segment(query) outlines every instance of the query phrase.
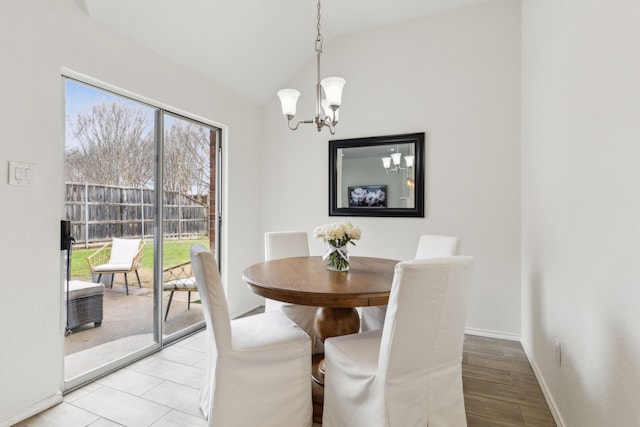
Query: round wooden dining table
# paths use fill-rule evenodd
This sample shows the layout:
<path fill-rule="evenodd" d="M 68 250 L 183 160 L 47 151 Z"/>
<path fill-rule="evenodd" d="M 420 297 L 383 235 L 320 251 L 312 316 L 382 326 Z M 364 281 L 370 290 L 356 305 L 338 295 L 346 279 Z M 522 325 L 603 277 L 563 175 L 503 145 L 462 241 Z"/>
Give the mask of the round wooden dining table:
<path fill-rule="evenodd" d="M 275 259 L 255 264 L 246 268 L 243 273 L 243 279 L 254 293 L 270 299 L 297 304 L 318 307 L 314 323 L 315 333 L 323 342 L 326 338 L 360 332 L 360 319 L 355 307 L 372 306 L 387 304 L 397 260 L 366 257 L 349 257 L 350 269 L 345 272 L 336 272 L 327 270 L 325 261 L 318 256 Z M 324 363 L 322 355 L 315 355 L 312 368 L 314 384 L 313 392 L 314 404 L 314 421 L 321 422 L 323 394 L 322 386 L 324 379 Z"/>

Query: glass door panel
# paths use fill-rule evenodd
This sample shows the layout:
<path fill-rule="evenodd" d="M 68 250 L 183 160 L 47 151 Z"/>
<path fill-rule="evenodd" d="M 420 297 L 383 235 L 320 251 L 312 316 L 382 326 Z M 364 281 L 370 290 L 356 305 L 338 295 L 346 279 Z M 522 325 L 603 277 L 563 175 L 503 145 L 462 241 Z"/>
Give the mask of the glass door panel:
<path fill-rule="evenodd" d="M 153 225 L 155 174 L 154 148 L 157 140 L 154 129 L 155 108 L 98 88 L 65 78 L 66 135 L 65 140 L 65 219 L 71 221 L 72 234 L 76 241 L 71 250 L 71 269 L 69 284 L 64 283 L 65 305 L 70 332 L 65 338 L 65 388 L 70 388 L 139 356 L 140 352 L 152 351 L 159 346 L 154 329 L 154 251 Z"/>
<path fill-rule="evenodd" d="M 216 206 L 215 193 L 216 163 L 215 158 L 218 130 L 198 122 L 174 115 L 165 112 L 163 119 L 164 129 L 163 164 L 163 276 L 162 280 L 163 298 L 163 333 L 166 338 L 177 338 L 196 329 L 204 327 L 204 318 L 190 263 L 189 252 L 191 245 L 198 243 L 215 250 L 217 234 L 215 230 Z"/>

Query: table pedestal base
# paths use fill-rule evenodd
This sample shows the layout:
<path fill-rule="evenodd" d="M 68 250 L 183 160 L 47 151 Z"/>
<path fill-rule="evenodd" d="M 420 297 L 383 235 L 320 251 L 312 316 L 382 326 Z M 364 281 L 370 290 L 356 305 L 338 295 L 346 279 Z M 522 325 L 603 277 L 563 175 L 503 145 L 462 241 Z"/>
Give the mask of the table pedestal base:
<path fill-rule="evenodd" d="M 359 333 L 360 323 L 360 319 L 357 310 L 354 308 L 328 307 L 321 307 L 317 310 L 314 322 L 314 329 L 317 336 L 324 343 L 326 338 L 356 333 Z M 315 381 L 320 384 L 324 384 L 324 360 L 322 359 L 317 362 L 317 366 L 314 362 L 312 374 Z"/>
<path fill-rule="evenodd" d="M 311 380 L 312 392 L 313 414 L 313 422 L 316 423 L 322 424 L 323 407 L 324 399 L 324 386 L 316 381 L 315 377 Z M 323 354 L 317 354 L 313 356 L 312 372 L 314 372 L 314 377 L 317 370 L 318 363 L 323 359 Z"/>

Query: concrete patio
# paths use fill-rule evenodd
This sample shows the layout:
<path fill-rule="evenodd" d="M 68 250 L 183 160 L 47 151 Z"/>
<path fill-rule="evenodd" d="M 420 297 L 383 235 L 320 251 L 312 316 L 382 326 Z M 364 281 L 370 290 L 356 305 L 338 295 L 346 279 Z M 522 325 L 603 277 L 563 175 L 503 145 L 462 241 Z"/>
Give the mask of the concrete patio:
<path fill-rule="evenodd" d="M 65 355 L 65 379 L 71 378 L 95 368 L 105 363 L 122 357 L 153 342 L 153 294 L 150 288 L 140 288 L 136 285 L 129 285 L 129 296 L 126 295 L 124 285 L 114 284 L 112 289 L 106 286 L 103 304 L 103 321 L 101 327 L 95 327 L 92 323 L 75 327 L 69 336 L 65 337 L 64 347 Z M 163 325 L 163 333 L 165 337 L 204 320 L 201 304 L 193 302 L 200 300 L 197 292 L 191 292 L 191 308 L 187 311 L 187 292 L 175 292 L 167 320 Z M 169 292 L 163 292 L 163 319 L 168 300 Z"/>

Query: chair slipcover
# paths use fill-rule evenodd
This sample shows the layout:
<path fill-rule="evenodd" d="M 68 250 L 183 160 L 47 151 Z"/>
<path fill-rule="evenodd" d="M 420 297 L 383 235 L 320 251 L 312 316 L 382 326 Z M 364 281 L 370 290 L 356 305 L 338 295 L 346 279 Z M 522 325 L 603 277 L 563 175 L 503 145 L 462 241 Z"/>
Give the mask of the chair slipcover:
<path fill-rule="evenodd" d="M 325 339 L 325 377 L 323 427 L 405 427 L 409 426 L 450 427 L 466 427 L 461 370 L 464 332 L 469 303 L 473 257 L 450 257 L 400 262 L 396 267 L 384 327 L 380 330 Z"/>
<path fill-rule="evenodd" d="M 415 259 L 426 259 L 439 257 L 459 255 L 460 240 L 456 237 L 439 235 L 421 235 L 418 244 L 416 252 Z"/>
<path fill-rule="evenodd" d="M 200 404 L 210 427 L 240 427 L 253 426 L 276 427 L 288 426 L 295 427 L 308 427 L 312 425 L 311 379 L 311 344 L 308 335 L 279 311 L 272 312 L 230 321 L 227 304 L 215 258 L 211 252 L 201 244 L 191 246 L 191 262 L 204 310 L 205 320 L 210 341 L 208 358 L 201 393 Z"/>
<path fill-rule="evenodd" d="M 265 235 L 265 260 L 269 260 L 292 257 L 301 257 L 310 255 L 308 244 L 307 232 L 267 232 Z M 321 353 L 323 349 L 322 341 L 314 335 L 314 320 L 317 307 L 294 304 L 268 299 L 265 299 L 265 312 L 269 312 L 275 310 L 280 310 L 313 338 L 313 353 Z"/>
<path fill-rule="evenodd" d="M 459 250 L 460 242 L 457 237 L 437 235 L 421 235 L 417 247 L 415 259 L 425 259 L 450 256 L 459 255 Z M 387 305 L 379 306 L 365 307 L 361 308 L 361 331 L 367 331 L 381 329 L 383 326 Z"/>

